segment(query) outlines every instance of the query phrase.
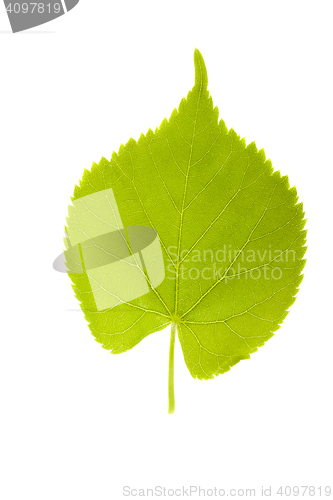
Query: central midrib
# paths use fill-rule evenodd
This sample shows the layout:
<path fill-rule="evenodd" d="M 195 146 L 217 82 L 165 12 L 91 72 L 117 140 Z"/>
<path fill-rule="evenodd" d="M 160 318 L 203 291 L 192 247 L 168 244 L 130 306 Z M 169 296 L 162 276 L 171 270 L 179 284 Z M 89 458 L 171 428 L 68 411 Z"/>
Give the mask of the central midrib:
<path fill-rule="evenodd" d="M 180 223 L 178 245 L 177 263 L 176 272 L 175 297 L 175 316 L 177 319 L 178 305 L 179 279 L 180 252 L 182 235 L 183 221 L 185 202 L 187 191 L 189 173 L 191 166 L 191 162 L 193 151 L 194 140 L 195 136 L 195 132 L 197 120 L 199 104 L 201 99 L 202 92 L 202 88 L 203 80 L 201 75 L 200 85 L 195 116 L 194 120 L 193 129 L 190 152 L 185 181 L 184 191 L 183 195 L 182 206 L 180 214 Z"/>

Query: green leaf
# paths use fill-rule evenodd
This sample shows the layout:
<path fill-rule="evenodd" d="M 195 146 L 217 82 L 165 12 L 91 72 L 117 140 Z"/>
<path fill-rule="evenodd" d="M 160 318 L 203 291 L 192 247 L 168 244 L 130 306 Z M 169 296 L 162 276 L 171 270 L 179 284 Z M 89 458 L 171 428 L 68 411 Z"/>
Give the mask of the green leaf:
<path fill-rule="evenodd" d="M 225 372 L 241 360 L 246 359 L 269 339 L 280 326 L 293 302 L 302 278 L 305 248 L 304 212 L 294 187 L 290 188 L 288 178 L 273 170 L 270 160 L 266 160 L 263 150 L 258 151 L 254 143 L 248 145 L 220 119 L 207 89 L 208 81 L 205 62 L 197 49 L 194 54 L 195 70 L 195 85 L 168 120 L 164 119 L 159 128 L 139 137 L 138 141 L 131 139 L 108 161 L 104 158 L 84 174 L 79 186 L 74 187 L 73 207 L 69 211 L 67 234 L 73 228 L 71 235 L 81 227 L 87 227 L 88 237 L 93 239 L 98 217 L 102 218 L 104 202 L 97 202 L 98 208 L 89 206 L 95 192 L 111 197 L 111 206 L 121 214 L 113 217 L 112 227 L 128 246 L 129 257 L 146 281 L 134 299 L 108 302 L 108 295 L 112 296 L 111 281 L 119 291 L 124 281 L 120 272 L 109 273 L 99 253 L 94 262 L 100 262 L 93 282 L 84 263 L 82 246 L 77 252 L 77 261 L 81 256 L 82 270 L 70 273 L 74 291 L 96 340 L 113 353 L 122 353 L 132 348 L 147 336 L 171 324 L 169 390 L 170 412 L 174 411 L 173 372 L 173 352 L 177 331 L 186 364 L 192 376 L 201 379 L 209 379 Z M 150 266 L 138 257 L 141 251 L 131 252 L 128 229 L 134 226 L 153 228 L 159 239 L 164 272 L 158 285 L 152 283 Z M 93 283 L 98 283 L 100 294 L 97 299 Z"/>

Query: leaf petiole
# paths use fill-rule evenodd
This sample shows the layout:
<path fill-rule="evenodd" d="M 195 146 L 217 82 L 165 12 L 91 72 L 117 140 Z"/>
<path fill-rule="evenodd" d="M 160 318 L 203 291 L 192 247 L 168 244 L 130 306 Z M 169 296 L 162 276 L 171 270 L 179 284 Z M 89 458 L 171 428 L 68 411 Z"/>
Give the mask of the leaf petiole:
<path fill-rule="evenodd" d="M 171 328 L 170 342 L 169 359 L 169 387 L 168 385 L 169 393 L 169 414 L 173 414 L 175 410 L 175 406 L 174 385 L 174 349 L 175 345 L 176 327 L 176 323 L 172 323 Z"/>

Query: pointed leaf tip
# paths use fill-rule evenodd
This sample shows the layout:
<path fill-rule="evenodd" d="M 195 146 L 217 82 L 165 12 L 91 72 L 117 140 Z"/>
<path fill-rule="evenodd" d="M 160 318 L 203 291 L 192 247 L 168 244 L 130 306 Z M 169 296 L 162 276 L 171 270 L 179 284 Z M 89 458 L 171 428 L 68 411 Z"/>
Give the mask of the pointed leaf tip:
<path fill-rule="evenodd" d="M 199 85 L 202 89 L 207 89 L 208 83 L 208 79 L 206 67 L 204 60 L 202 55 L 198 49 L 195 49 L 194 54 L 195 76 L 195 85 Z"/>

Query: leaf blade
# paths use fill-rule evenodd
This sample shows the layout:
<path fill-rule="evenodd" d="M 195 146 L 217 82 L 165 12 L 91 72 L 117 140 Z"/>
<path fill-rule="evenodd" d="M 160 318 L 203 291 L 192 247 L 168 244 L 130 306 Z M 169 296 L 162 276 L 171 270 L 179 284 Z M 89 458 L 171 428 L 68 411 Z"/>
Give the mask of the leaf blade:
<path fill-rule="evenodd" d="M 154 133 L 150 130 L 137 141 L 130 139 L 109 161 L 104 158 L 85 173 L 79 186 L 75 187 L 74 200 L 93 193 L 112 188 L 125 227 L 133 225 L 153 227 L 158 233 L 166 269 L 166 279 L 156 288 L 139 298 L 105 311 L 96 311 L 91 289 L 84 276 L 70 275 L 75 291 L 95 339 L 114 353 L 120 353 L 132 348 L 149 334 L 176 322 L 185 361 L 192 376 L 202 379 L 211 378 L 228 370 L 242 359 L 246 359 L 269 339 L 280 326 L 294 300 L 302 278 L 305 248 L 304 213 L 295 188 L 290 188 L 287 178 L 274 171 L 263 150 L 258 151 L 254 143 L 248 145 L 218 117 L 218 112 L 207 89 L 208 81 L 206 66 L 198 49 L 194 52 L 195 84 L 187 96 Z M 276 274 L 282 273 L 282 277 L 267 279 L 267 272 L 274 270 Z M 243 260 L 246 252 L 255 254 L 255 260 Z M 281 257 L 291 251 L 294 259 L 286 260 Z M 247 279 L 249 275 L 260 271 L 260 278 Z M 224 250 L 223 266 L 220 258 Z M 191 267 L 183 269 L 190 262 Z"/>

